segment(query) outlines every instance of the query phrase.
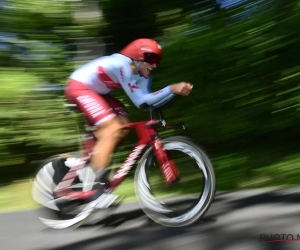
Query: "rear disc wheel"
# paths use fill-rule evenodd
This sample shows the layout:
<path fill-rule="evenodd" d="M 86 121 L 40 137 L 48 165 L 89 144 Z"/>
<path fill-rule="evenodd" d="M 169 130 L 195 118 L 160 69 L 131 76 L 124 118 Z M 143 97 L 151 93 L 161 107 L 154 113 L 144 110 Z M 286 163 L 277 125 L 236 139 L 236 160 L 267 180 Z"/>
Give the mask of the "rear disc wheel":
<path fill-rule="evenodd" d="M 79 159 L 74 157 L 63 157 L 56 155 L 44 161 L 41 165 L 36 174 L 33 182 L 32 189 L 32 196 L 34 200 L 42 206 L 38 211 L 39 218 L 44 222 L 52 221 L 54 227 L 55 221 L 59 222 L 64 221 L 70 221 L 76 219 L 76 217 L 86 209 L 87 205 L 84 201 L 76 200 L 64 200 L 54 195 L 54 191 L 56 187 L 61 181 L 70 169 Z M 72 191 L 82 191 L 82 183 L 78 175 L 74 180 L 71 185 L 75 185 Z M 78 224 L 80 221 L 74 224 L 73 227 Z"/>

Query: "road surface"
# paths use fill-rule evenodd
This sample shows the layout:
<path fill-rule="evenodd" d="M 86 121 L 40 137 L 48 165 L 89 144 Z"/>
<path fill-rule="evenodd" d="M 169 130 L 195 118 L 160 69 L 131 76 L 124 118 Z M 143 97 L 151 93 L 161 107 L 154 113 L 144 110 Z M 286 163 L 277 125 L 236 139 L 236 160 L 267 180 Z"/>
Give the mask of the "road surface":
<path fill-rule="evenodd" d="M 147 219 L 136 203 L 124 204 L 109 214 L 101 212 L 94 214 L 84 225 L 74 230 L 51 230 L 42 225 L 36 216 L 36 210 L 21 212 L 4 213 L 0 214 L 0 242 L 2 250 L 75 250 L 79 249 L 90 250 L 102 249 L 106 250 L 143 249 L 149 249 L 165 250 L 169 249 L 184 250 L 214 250 L 218 249 L 227 250 L 265 249 L 269 250 L 286 249 L 300 249 L 300 243 L 297 239 L 300 235 L 300 188 L 291 188 L 278 190 L 252 190 L 227 193 L 217 193 L 211 207 L 203 219 L 191 226 L 183 228 L 168 228 L 158 225 Z M 267 237 L 272 242 L 266 242 Z"/>

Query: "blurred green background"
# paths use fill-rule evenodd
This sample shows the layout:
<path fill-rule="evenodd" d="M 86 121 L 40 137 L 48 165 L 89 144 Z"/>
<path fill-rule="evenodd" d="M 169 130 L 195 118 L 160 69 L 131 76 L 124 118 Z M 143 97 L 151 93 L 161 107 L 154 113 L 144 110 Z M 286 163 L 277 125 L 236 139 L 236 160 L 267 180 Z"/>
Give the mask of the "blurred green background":
<path fill-rule="evenodd" d="M 135 0 L 120 1 L 104 0 L 67 0 L 34 0 L 7 0 L 0 3 L 0 160 L 0 210 L 7 210 L 32 207 L 30 184 L 39 161 L 54 154 L 80 150 L 77 124 L 83 118 L 77 114 L 66 115 L 63 105 L 65 101 L 62 90 L 71 72 L 89 60 L 116 52 L 133 39 L 144 37 L 157 39 L 164 49 L 163 61 L 154 72 L 154 91 L 172 83 L 187 81 L 195 85 L 191 96 L 178 100 L 173 107 L 165 111 L 166 121 L 171 122 L 184 122 L 188 127 L 185 135 L 192 138 L 205 149 L 212 161 L 216 170 L 218 190 L 232 190 L 249 188 L 298 185 L 300 147 L 298 142 L 300 117 L 299 113 L 300 47 L 300 0 L 206 0 L 202 1 L 190 0 L 181 1 Z M 113 94 L 123 100 L 128 107 L 133 121 L 146 118 L 146 113 L 134 107 L 121 90 Z M 129 196 L 133 196 L 132 175 L 121 186 Z M 124 150 L 130 148 L 132 140 L 125 142 Z M 167 136 L 177 132 L 172 131 L 163 135 Z"/>

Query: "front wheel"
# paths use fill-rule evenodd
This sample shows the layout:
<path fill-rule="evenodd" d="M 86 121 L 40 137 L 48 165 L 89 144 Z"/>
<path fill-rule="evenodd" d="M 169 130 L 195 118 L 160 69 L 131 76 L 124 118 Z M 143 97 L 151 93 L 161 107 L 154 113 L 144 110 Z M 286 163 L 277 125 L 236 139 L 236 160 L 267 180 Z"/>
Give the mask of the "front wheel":
<path fill-rule="evenodd" d="M 215 187 L 216 183 L 214 169 L 209 159 L 203 150 L 188 138 L 181 136 L 174 136 L 162 140 L 162 145 L 169 158 L 175 162 L 176 166 L 180 173 L 180 177 L 179 181 L 171 185 L 166 185 L 163 178 L 159 165 L 151 147 L 145 153 L 138 164 L 135 176 L 135 191 L 141 207 L 148 217 L 154 221 L 164 226 L 175 227 L 187 226 L 195 222 L 203 216 L 210 206 L 213 200 L 215 193 Z"/>

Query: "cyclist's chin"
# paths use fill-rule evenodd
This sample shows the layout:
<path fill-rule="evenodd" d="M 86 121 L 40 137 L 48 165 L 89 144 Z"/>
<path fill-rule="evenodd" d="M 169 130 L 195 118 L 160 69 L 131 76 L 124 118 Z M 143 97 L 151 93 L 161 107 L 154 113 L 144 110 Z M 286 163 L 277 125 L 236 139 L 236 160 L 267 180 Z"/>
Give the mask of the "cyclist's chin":
<path fill-rule="evenodd" d="M 151 72 L 151 71 L 147 69 L 146 71 L 141 72 L 144 77 L 146 78 L 150 76 Z"/>

